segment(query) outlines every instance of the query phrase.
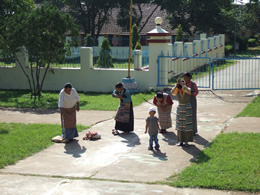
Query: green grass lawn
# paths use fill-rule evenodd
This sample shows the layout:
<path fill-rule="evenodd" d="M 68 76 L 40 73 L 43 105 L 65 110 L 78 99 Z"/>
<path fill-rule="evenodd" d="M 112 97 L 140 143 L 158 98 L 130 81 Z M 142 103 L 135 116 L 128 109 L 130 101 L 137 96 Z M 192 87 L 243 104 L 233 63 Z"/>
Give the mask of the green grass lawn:
<path fill-rule="evenodd" d="M 260 133 L 231 133 L 229 134 L 222 134 L 217 136 L 209 147 L 199 153 L 197 160 L 189 167 L 185 168 L 182 172 L 169 178 L 166 183 L 169 185 L 179 187 L 194 187 L 227 190 L 242 191 L 259 192 L 260 190 Z"/>
<path fill-rule="evenodd" d="M 0 90 L 0 107 L 5 107 L 28 108 L 36 108 L 53 109 L 57 109 L 59 95 L 59 91 L 53 92 L 43 92 L 41 100 L 37 100 L 35 106 L 33 102 L 34 101 L 30 98 L 30 94 L 28 90 Z M 109 111 L 109 110 L 113 111 L 117 109 L 119 103 L 119 99 L 113 98 L 112 93 L 100 93 L 88 92 L 86 93 L 79 93 L 80 99 L 80 108 L 83 110 L 102 110 Z M 139 105 L 145 101 L 150 99 L 154 96 L 154 92 L 146 92 L 132 95 L 133 105 L 135 106 Z"/>
<path fill-rule="evenodd" d="M 51 142 L 51 138 L 57 135 L 61 135 L 61 125 L 39 124 L 31 124 L 9 123 L 0 123 L 0 168 L 3 168 L 5 166 L 16 163 L 19 160 L 23 159 L 36 153 L 44 149 L 53 144 L 53 142 Z M 77 125 L 77 127 L 79 132 L 88 128 L 88 127 L 81 125 Z"/>
<path fill-rule="evenodd" d="M 252 102 L 253 103 L 251 103 L 244 108 L 242 112 L 237 115 L 237 117 L 260 117 L 260 96 L 256 97 Z"/>

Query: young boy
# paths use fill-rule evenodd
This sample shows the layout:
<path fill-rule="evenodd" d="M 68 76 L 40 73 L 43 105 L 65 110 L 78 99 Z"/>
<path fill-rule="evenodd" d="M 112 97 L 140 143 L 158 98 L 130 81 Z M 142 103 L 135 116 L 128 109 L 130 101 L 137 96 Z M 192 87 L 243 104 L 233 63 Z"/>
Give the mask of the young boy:
<path fill-rule="evenodd" d="M 148 150 L 153 150 L 153 140 L 155 143 L 155 149 L 158 150 L 159 150 L 160 145 L 158 143 L 158 133 L 160 130 L 158 122 L 158 118 L 156 117 L 155 116 L 156 112 L 155 108 L 151 107 L 149 110 L 149 117 L 147 117 L 146 122 L 145 133 L 147 133 L 147 130 L 150 137 L 149 141 L 149 145 Z"/>

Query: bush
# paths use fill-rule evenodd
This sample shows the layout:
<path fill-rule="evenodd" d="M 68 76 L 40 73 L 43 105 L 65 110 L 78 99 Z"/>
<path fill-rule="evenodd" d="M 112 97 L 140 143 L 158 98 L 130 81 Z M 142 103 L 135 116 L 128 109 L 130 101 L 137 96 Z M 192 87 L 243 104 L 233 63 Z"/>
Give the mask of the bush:
<path fill-rule="evenodd" d="M 141 50 L 142 48 L 141 44 L 139 43 L 141 42 L 137 42 L 135 48 L 135 50 Z"/>
<path fill-rule="evenodd" d="M 184 32 L 182 28 L 181 24 L 179 24 L 177 30 L 177 34 L 175 38 L 176 41 L 183 41 L 184 39 Z"/>
<path fill-rule="evenodd" d="M 110 44 L 108 39 L 106 37 L 102 42 L 100 55 L 97 61 L 97 65 L 96 67 L 108 68 L 113 67 L 112 60 L 112 58 L 110 54 Z"/>
<path fill-rule="evenodd" d="M 132 31 L 131 35 L 132 41 L 132 50 L 134 50 L 136 46 L 136 44 L 140 41 L 140 37 L 138 31 L 137 26 L 135 23 L 132 27 Z"/>
<path fill-rule="evenodd" d="M 90 36 L 92 35 L 88 34 L 87 35 L 84 39 L 84 46 L 89 47 L 95 46 L 94 45 L 94 39 Z"/>
<path fill-rule="evenodd" d="M 257 40 L 254 38 L 250 38 L 252 39 L 248 39 L 248 46 L 251 47 L 256 47 L 257 45 Z"/>
<path fill-rule="evenodd" d="M 225 45 L 225 55 L 227 56 L 231 53 L 233 52 L 233 45 Z"/>

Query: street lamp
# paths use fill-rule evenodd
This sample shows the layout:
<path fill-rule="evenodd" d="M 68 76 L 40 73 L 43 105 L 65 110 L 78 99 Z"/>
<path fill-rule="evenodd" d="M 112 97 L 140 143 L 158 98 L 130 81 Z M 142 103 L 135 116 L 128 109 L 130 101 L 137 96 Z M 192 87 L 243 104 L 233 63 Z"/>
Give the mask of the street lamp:
<path fill-rule="evenodd" d="M 127 78 L 130 78 L 130 70 L 131 56 L 131 36 L 132 22 L 132 0 L 131 0 L 130 5 L 130 21 L 129 36 L 129 50 L 128 65 L 128 74 Z"/>

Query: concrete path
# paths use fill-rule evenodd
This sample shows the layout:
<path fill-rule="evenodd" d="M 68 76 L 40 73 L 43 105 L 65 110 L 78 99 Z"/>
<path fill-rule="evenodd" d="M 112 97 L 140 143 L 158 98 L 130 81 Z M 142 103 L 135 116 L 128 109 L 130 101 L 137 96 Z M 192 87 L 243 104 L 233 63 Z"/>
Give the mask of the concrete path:
<path fill-rule="evenodd" d="M 208 91 L 202 91 L 198 97 L 198 125 L 199 133 L 190 147 L 186 148 L 176 147 L 175 115 L 177 104 L 175 100 L 172 112 L 173 126 L 167 134 L 159 135 L 159 142 L 161 146 L 161 151 L 157 152 L 147 151 L 148 143 L 148 135 L 144 133 L 145 120 L 148 115 L 148 109 L 152 106 L 150 101 L 134 108 L 135 118 L 135 131 L 128 135 L 113 136 L 110 131 L 114 126 L 114 120 L 110 118 L 116 113 L 110 112 L 101 116 L 101 112 L 90 111 L 92 116 L 97 112 L 98 119 L 90 123 L 95 125 L 89 130 L 98 132 L 102 135 L 102 139 L 97 141 L 84 141 L 82 138 L 86 132 L 82 132 L 79 138 L 68 144 L 56 144 L 32 156 L 20 161 L 15 165 L 8 166 L 0 170 L 0 194 L 110 194 L 247 194 L 240 192 L 230 192 L 210 190 L 194 189 L 186 189 L 174 188 L 162 185 L 149 185 L 148 182 L 155 183 L 158 181 L 162 181 L 186 167 L 195 159 L 199 151 L 203 150 L 213 138 L 223 130 L 226 132 L 232 132 L 232 125 L 237 125 L 240 120 L 236 121 L 232 118 L 241 111 L 253 98 L 244 96 L 251 91 L 230 91 L 218 92 L 217 96 Z M 2 109 L 0 111 L 0 119 L 5 114 L 13 115 L 14 122 L 17 122 L 15 116 L 22 117 L 21 121 L 26 122 L 32 122 L 31 117 L 37 115 L 30 112 L 21 114 L 21 111 L 13 111 Z M 88 111 L 80 111 L 78 114 L 78 122 L 82 124 L 88 124 Z M 38 123 L 41 121 L 48 122 L 49 114 L 40 114 L 32 121 Z M 252 130 L 254 132 L 260 132 L 259 126 L 259 122 L 255 119 Z M 58 113 L 51 113 L 51 118 L 58 117 Z M 58 123 L 59 119 L 53 119 L 53 123 Z M 105 120 L 100 123 L 95 124 L 99 120 Z"/>
<path fill-rule="evenodd" d="M 24 123 L 37 123 L 56 124 L 60 124 L 60 115 L 59 110 L 51 109 L 45 110 L 47 109 L 33 109 L 11 108 L 0 108 L 0 122 L 4 122 L 11 123 L 9 122 Z M 115 115 L 117 111 L 92 111 L 80 110 L 77 114 L 77 123 L 82 125 L 91 126 L 104 120 L 112 119 Z"/>

